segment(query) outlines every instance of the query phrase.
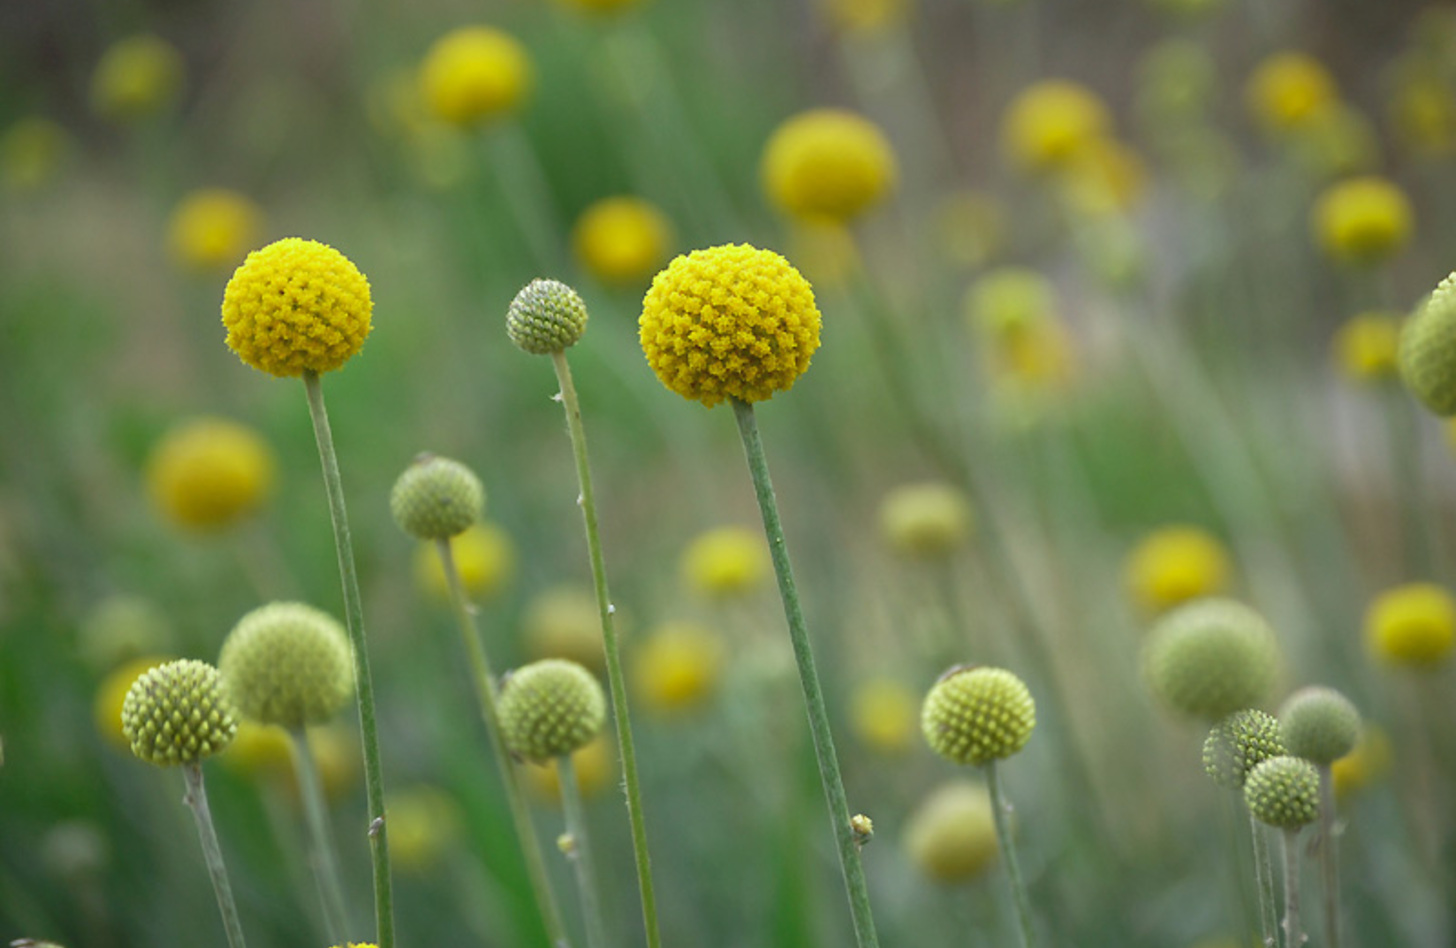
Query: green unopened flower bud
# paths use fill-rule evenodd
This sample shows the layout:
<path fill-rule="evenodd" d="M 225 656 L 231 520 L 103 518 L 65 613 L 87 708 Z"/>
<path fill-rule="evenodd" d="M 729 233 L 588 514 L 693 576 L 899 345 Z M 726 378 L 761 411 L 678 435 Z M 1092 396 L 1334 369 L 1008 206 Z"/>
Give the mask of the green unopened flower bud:
<path fill-rule="evenodd" d="M 1011 672 L 999 668 L 958 666 L 943 674 L 926 696 L 921 713 L 922 731 L 932 750 L 955 763 L 979 765 L 1014 754 L 1024 746 L 1035 726 L 1035 704 L 1024 682 Z"/>
<path fill-rule="evenodd" d="M 1328 765 L 1353 751 L 1361 729 L 1361 716 L 1354 704 L 1336 690 L 1325 687 L 1306 687 L 1292 694 L 1280 708 L 1279 721 L 1284 743 L 1290 754 L 1309 760 L 1318 765 Z"/>
<path fill-rule="evenodd" d="M 1151 689 L 1173 711 L 1192 717 L 1216 721 L 1238 710 L 1258 705 L 1274 684 L 1278 661 L 1278 649 L 1274 633 L 1265 620 L 1248 607 L 1229 599 L 1209 598 L 1190 603 L 1166 614 L 1153 628 L 1143 647 L 1144 675 Z"/>
<path fill-rule="evenodd" d="M 1271 715 L 1259 710 L 1245 709 L 1233 713 L 1212 728 L 1203 746 L 1203 762 L 1205 771 L 1217 785 L 1226 789 L 1241 789 L 1244 785 L 1249 771 L 1268 758 L 1287 754 L 1280 737 L 1279 721 Z"/>
<path fill-rule="evenodd" d="M 485 498 L 482 482 L 469 468 L 460 462 L 426 453 L 419 455 L 397 480 L 391 492 L 390 505 L 392 515 L 401 529 L 415 538 L 428 541 L 449 539 L 462 533 L 477 522 L 483 513 Z"/>
<path fill-rule="evenodd" d="M 601 731 L 606 711 L 605 695 L 596 678 L 584 667 L 574 662 L 560 659 L 547 659 L 516 669 L 505 679 L 500 692 L 498 710 L 506 744 L 513 753 L 526 760 L 541 762 L 572 753 L 591 741 Z"/>
<path fill-rule="evenodd" d="M 1456 272 L 1443 280 L 1407 321 L 1401 331 L 1398 357 L 1401 380 L 1415 397 L 1436 415 L 1446 417 L 1456 414 Z"/>
<path fill-rule="evenodd" d="M 128 691 L 122 707 L 122 730 L 134 754 L 141 759 L 160 766 L 194 763 L 222 750 L 233 740 L 238 726 L 232 705 L 225 692 L 217 669 L 206 663 L 194 660 L 178 660 L 156 667 L 140 676 Z"/>
<path fill-rule="evenodd" d="M 1286 829 L 1294 829 L 1312 822 L 1319 816 L 1319 776 L 1313 764 L 1306 760 L 1290 756 L 1277 756 L 1260 763 L 1249 773 L 1244 789 L 1246 803 L 1255 817 L 1265 824 Z"/>
<path fill-rule="evenodd" d="M 337 620 L 316 608 L 300 603 L 283 602 L 266 605 L 250 612 L 239 621 L 223 643 L 219 666 L 227 691 L 243 715 L 255 721 L 294 729 L 328 720 L 348 701 L 353 689 L 352 657 L 346 632 Z"/>
<path fill-rule="evenodd" d="M 507 332 L 512 342 L 524 351 L 534 354 L 551 354 L 561 352 L 575 344 L 583 335 L 588 317 L 585 303 L 572 288 L 558 281 L 547 279 L 536 279 L 521 290 L 510 304 L 507 314 Z"/>

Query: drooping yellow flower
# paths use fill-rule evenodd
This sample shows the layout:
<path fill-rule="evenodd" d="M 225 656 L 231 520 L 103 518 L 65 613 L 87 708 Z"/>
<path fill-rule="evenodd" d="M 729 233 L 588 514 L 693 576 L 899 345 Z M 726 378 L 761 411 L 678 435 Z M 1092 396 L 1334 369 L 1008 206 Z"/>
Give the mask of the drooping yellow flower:
<path fill-rule="evenodd" d="M 634 647 L 633 671 L 639 697 L 648 708 L 665 713 L 680 712 L 702 704 L 713 694 L 721 675 L 724 656 L 722 643 L 718 636 L 707 629 L 689 622 L 668 622 L 659 626 Z"/>
<path fill-rule="evenodd" d="M 119 41 L 106 50 L 92 75 L 91 90 L 91 105 L 101 117 L 120 122 L 129 122 L 144 119 L 162 111 L 175 99 L 183 83 L 185 70 L 181 54 L 170 44 L 156 36 L 138 35 Z"/>
<path fill-rule="evenodd" d="M 955 486 L 941 482 L 926 482 L 899 486 L 886 494 L 880 506 L 880 524 L 882 535 L 896 552 L 913 559 L 935 559 L 947 556 L 966 543 L 973 524 L 973 513 L 965 493 Z"/>
<path fill-rule="evenodd" d="M 224 529 L 257 510 L 265 502 L 273 485 L 275 464 L 271 448 L 253 429 L 219 418 L 199 418 L 174 427 L 157 443 L 148 461 L 146 476 L 153 503 L 170 521 L 185 528 L 204 531 Z"/>
<path fill-rule="evenodd" d="M 847 34 L 870 35 L 887 31 L 905 22 L 913 12 L 914 0 L 820 0 L 820 7 L 832 26 Z"/>
<path fill-rule="evenodd" d="M 1348 380 L 1358 383 L 1373 383 L 1392 380 L 1398 377 L 1398 354 L 1401 317 L 1395 313 L 1372 311 L 1359 314 L 1346 321 L 1334 335 L 1332 348 L 1335 364 Z"/>
<path fill-rule="evenodd" d="M 980 267 L 989 262 L 1000 248 L 1004 238 L 1005 224 L 1005 209 L 993 195 L 983 191 L 965 190 L 951 193 L 940 201 L 935 211 L 935 225 L 939 246 L 950 261 L 962 267 Z"/>
<path fill-rule="evenodd" d="M 650 275 L 666 260 L 672 241 L 672 227 L 665 215 L 653 204 L 641 198 L 629 196 L 618 196 L 600 200 L 588 207 L 577 220 L 572 235 L 573 248 L 578 259 L 587 270 L 603 282 L 615 284 L 637 283 Z"/>
<path fill-rule="evenodd" d="M 1128 556 L 1124 572 L 1129 593 L 1136 604 L 1150 614 L 1157 614 L 1186 601 L 1225 592 L 1229 585 L 1231 566 L 1227 551 L 1218 539 L 1203 529 L 1191 526 L 1175 525 L 1160 528 L 1145 536 Z"/>
<path fill-rule="evenodd" d="M 1109 114 L 1103 101 L 1084 86 L 1067 80 L 1048 79 L 1033 83 L 1016 96 L 1003 117 L 1001 135 L 1003 151 L 1012 165 L 1028 172 L 1039 173 L 1061 170 L 1071 163 L 1082 149 L 1105 136 L 1110 126 Z"/>
<path fill-rule="evenodd" d="M 697 592 L 714 597 L 723 597 L 743 594 L 758 586 L 768 574 L 769 563 L 762 532 L 739 526 L 723 526 L 703 532 L 690 543 L 682 556 L 681 569 L 685 583 Z"/>
<path fill-rule="evenodd" d="M 947 884 L 969 880 L 987 869 L 994 861 L 999 850 L 990 795 L 984 784 L 958 780 L 941 785 L 913 813 L 904 830 L 904 846 L 911 861 L 928 879 Z"/>
<path fill-rule="evenodd" d="M 556 585 L 536 595 L 527 606 L 522 620 L 525 651 L 531 659 L 565 658 L 599 671 L 604 668 L 605 657 L 598 605 L 591 589 L 570 585 Z M 617 618 L 619 632 L 622 623 L 620 614 Z"/>
<path fill-rule="evenodd" d="M 1443 587 L 1428 583 L 1413 583 L 1394 588 L 1383 593 L 1372 602 L 1365 616 L 1365 642 L 1373 655 L 1391 664 L 1419 668 L 1430 668 L 1439 665 L 1449 656 L 1456 641 L 1456 599 Z"/>
<path fill-rule="evenodd" d="M 426 106 L 435 118 L 454 125 L 471 126 L 497 119 L 518 109 L 530 89 L 533 68 L 526 50 L 515 38 L 499 30 L 482 25 L 456 29 L 437 40 L 427 53 L 421 68 L 421 88 Z"/>
<path fill-rule="evenodd" d="M 601 792 L 609 785 L 615 768 L 614 747 L 607 735 L 603 733 L 571 754 L 571 758 L 583 797 L 589 797 Z M 527 787 L 541 798 L 560 803 L 560 780 L 558 772 L 558 760 L 553 759 L 543 764 L 523 763 L 518 765 L 518 771 Z"/>
<path fill-rule="evenodd" d="M 183 266 L 198 270 L 210 270 L 236 264 L 256 242 L 262 229 L 262 211 L 251 199 L 235 191 L 218 188 L 196 190 L 188 195 L 174 208 L 169 225 L 169 247 L 174 259 Z"/>
<path fill-rule="evenodd" d="M 1365 788 L 1379 780 L 1389 771 L 1393 755 L 1390 739 L 1384 730 L 1376 725 L 1366 723 L 1361 729 L 1355 746 L 1349 753 L 1331 764 L 1331 776 L 1336 797 L 1344 798 Z"/>
<path fill-rule="evenodd" d="M 1409 240 L 1414 224 L 1411 204 L 1402 190 L 1386 179 L 1374 176 L 1364 176 L 1345 180 L 1326 189 L 1317 200 L 1312 215 L 1312 224 L 1317 242 L 1336 261 L 1351 264 L 1370 264 L 1382 262 L 1399 252 Z"/>
<path fill-rule="evenodd" d="M 130 742 L 122 731 L 122 708 L 130 688 L 140 676 L 151 669 L 167 663 L 170 659 L 163 656 L 148 656 L 131 660 L 118 667 L 105 677 L 97 690 L 93 705 L 93 716 L 98 732 L 117 749 L 124 751 L 130 750 Z"/>
<path fill-rule="evenodd" d="M 415 784 L 390 793 L 387 805 L 391 865 L 402 872 L 419 874 L 438 866 L 444 856 L 460 837 L 464 822 L 459 804 L 447 793 L 437 787 Z"/>
<path fill-rule="evenodd" d="M 886 754 L 902 754 L 917 745 L 919 718 L 919 695 L 899 680 L 887 677 L 871 677 L 856 684 L 851 695 L 850 713 L 852 732 L 869 749 Z"/>
<path fill-rule="evenodd" d="M 490 599 L 502 590 L 514 577 L 516 556 L 514 545 L 509 535 L 498 524 L 482 522 L 473 525 L 451 540 L 452 553 L 461 582 L 467 595 L 478 600 Z M 415 554 L 415 573 L 418 584 L 428 593 L 442 601 L 448 601 L 450 593 L 439 555 L 433 543 L 421 543 Z"/>
<path fill-rule="evenodd" d="M 894 154 L 881 129 L 858 114 L 839 109 L 813 109 L 788 118 L 772 133 L 765 147 L 762 163 L 762 183 L 771 202 L 780 210 L 796 218 L 846 222 L 883 199 L 894 186 L 897 172 Z"/>
<path fill-rule="evenodd" d="M 1286 51 L 1272 55 L 1260 63 L 1252 75 L 1246 88 L 1247 105 L 1258 123 L 1271 133 L 1284 133 L 1304 127 L 1323 111 L 1337 102 L 1337 90 L 1334 80 L 1324 66 L 1307 54 Z"/>
<path fill-rule="evenodd" d="M 70 147 L 69 134 L 58 124 L 46 118 L 31 117 L 20 120 L 8 127 L 0 138 L 0 182 L 9 191 L 33 191 L 42 188 L 57 174 Z"/>

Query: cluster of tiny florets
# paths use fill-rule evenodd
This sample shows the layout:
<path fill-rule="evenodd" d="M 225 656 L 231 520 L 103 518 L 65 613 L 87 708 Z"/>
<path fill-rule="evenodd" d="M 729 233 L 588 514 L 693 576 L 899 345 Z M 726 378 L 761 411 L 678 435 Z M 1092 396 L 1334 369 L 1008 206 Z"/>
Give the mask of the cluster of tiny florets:
<path fill-rule="evenodd" d="M 332 616 L 305 604 L 284 602 L 265 605 L 245 615 L 228 635 L 220 654 L 219 665 L 229 696 L 245 716 L 257 722 L 295 728 L 328 720 L 349 700 L 354 684 L 351 650 L 345 630 Z"/>
<path fill-rule="evenodd" d="M 1143 650 L 1144 673 L 1151 689 L 1171 710 L 1192 717 L 1216 721 L 1238 710 L 1259 705 L 1273 685 L 1278 665 L 1278 649 L 1273 631 L 1262 617 L 1242 603 L 1220 598 L 1207 598 L 1188 603 L 1166 614 L 1151 631 Z"/>
<path fill-rule="evenodd" d="M 939 680 L 926 696 L 921 713 L 922 731 L 932 750 L 955 763 L 979 765 L 1014 754 L 1025 745 L 1036 723 L 1035 704 L 1024 682 L 1010 671 L 991 667 L 953 668 Z"/>
<path fill-rule="evenodd" d="M 1400 375 L 1407 388 L 1432 412 L 1444 417 L 1456 414 L 1456 272 L 1444 279 L 1404 325 L 1400 335 L 1398 358 Z"/>
<path fill-rule="evenodd" d="M 1202 757 L 1205 771 L 1217 785 L 1226 789 L 1242 789 L 1251 769 L 1267 759 L 1285 754 L 1286 750 L 1281 738 L 1279 721 L 1264 711 L 1245 709 L 1233 713 L 1213 727 L 1204 743 Z"/>
<path fill-rule="evenodd" d="M 1289 753 L 1321 765 L 1327 765 L 1348 754 L 1354 749 L 1361 730 L 1361 715 L 1353 703 L 1341 693 L 1330 688 L 1314 686 L 1301 689 L 1290 696 L 1280 708 L 1279 720 L 1282 737 Z"/>
<path fill-rule="evenodd" d="M 420 540 L 445 540 L 461 534 L 478 521 L 484 509 L 484 488 L 480 480 L 466 465 L 451 459 L 426 454 L 420 456 L 397 480 L 391 492 L 390 505 L 393 518 L 404 532 Z"/>
<path fill-rule="evenodd" d="M 1244 789 L 1246 803 L 1255 817 L 1265 824 L 1286 829 L 1294 829 L 1314 821 L 1318 817 L 1320 786 L 1318 772 L 1313 764 L 1304 759 L 1290 756 L 1277 756 L 1260 763 L 1248 775 Z"/>
<path fill-rule="evenodd" d="M 507 313 L 507 333 L 512 342 L 524 351 L 534 354 L 550 354 L 563 351 L 576 343 L 583 335 L 589 317 L 584 301 L 572 288 L 556 280 L 536 279 L 521 290 L 509 305 Z"/>
<path fill-rule="evenodd" d="M 574 752 L 589 742 L 600 732 L 606 713 L 605 694 L 594 675 L 577 663 L 560 659 L 546 659 L 512 671 L 500 690 L 498 710 L 505 741 L 511 752 L 527 760 L 542 762 Z"/>
<path fill-rule="evenodd" d="M 143 760 L 162 766 L 194 763 L 224 749 L 236 735 L 238 724 L 232 706 L 224 690 L 217 669 L 206 663 L 194 660 L 178 660 L 156 667 L 136 678 L 126 695 L 121 710 L 122 731 L 134 754 Z"/>

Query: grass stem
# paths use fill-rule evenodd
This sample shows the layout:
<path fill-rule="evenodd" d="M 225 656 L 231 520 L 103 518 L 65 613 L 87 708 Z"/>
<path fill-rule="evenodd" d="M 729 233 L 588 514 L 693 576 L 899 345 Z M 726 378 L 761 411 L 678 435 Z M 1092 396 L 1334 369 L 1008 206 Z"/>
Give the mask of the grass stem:
<path fill-rule="evenodd" d="M 1300 913 L 1300 886 L 1298 860 L 1297 828 L 1284 830 L 1282 837 L 1285 910 L 1284 927 L 1286 948 L 1300 948 L 1304 940 L 1301 928 Z"/>
<path fill-rule="evenodd" d="M 1339 904 L 1339 881 L 1338 850 L 1335 832 L 1335 802 L 1331 769 L 1328 764 L 1319 766 L 1321 799 L 1320 804 L 1320 850 L 1325 942 L 1326 948 L 1340 948 L 1341 940 Z"/>
<path fill-rule="evenodd" d="M 1263 943 L 1272 946 L 1276 944 L 1278 924 L 1272 864 L 1270 856 L 1267 830 L 1250 812 L 1248 816 L 1252 841 L 1255 872 L 1255 879 L 1259 905 L 1259 926 Z"/>
<path fill-rule="evenodd" d="M 317 766 L 304 727 L 291 730 L 291 743 L 299 793 L 310 838 L 311 860 L 320 893 L 327 935 L 334 944 L 344 944 L 348 932 L 348 915 L 338 868 L 338 862 L 328 827 L 327 812 Z"/>

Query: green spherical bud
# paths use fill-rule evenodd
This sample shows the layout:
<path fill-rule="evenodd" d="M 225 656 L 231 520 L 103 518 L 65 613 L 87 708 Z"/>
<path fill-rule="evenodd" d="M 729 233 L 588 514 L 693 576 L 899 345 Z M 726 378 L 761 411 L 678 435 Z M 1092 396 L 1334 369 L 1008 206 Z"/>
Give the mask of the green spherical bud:
<path fill-rule="evenodd" d="M 302 603 L 285 602 L 268 604 L 245 615 L 230 632 L 221 649 L 219 667 L 228 693 L 243 715 L 255 721 L 294 729 L 328 720 L 348 701 L 354 686 L 350 644 L 344 627 L 330 615 Z"/>
<path fill-rule="evenodd" d="M 520 349 L 533 354 L 551 354 L 561 352 L 576 343 L 583 335 L 588 317 L 585 303 L 572 288 L 558 281 L 537 278 L 520 291 L 509 306 L 507 314 L 507 331 L 510 339 Z"/>
<path fill-rule="evenodd" d="M 1248 775 L 1244 788 L 1245 800 L 1254 816 L 1263 823 L 1285 829 L 1294 829 L 1317 820 L 1319 809 L 1320 783 L 1318 772 L 1313 764 L 1301 758 L 1289 756 L 1277 756 L 1258 764 Z"/>
<path fill-rule="evenodd" d="M 217 669 L 206 663 L 194 660 L 180 660 L 163 664 L 144 673 L 133 683 L 124 700 L 122 711 L 122 728 L 134 754 L 141 759 L 160 766 L 194 763 L 221 751 L 233 740 L 238 726 L 233 707 L 224 689 Z"/>
<path fill-rule="evenodd" d="M 500 690 L 498 712 L 506 744 L 515 755 L 534 762 L 544 762 L 573 752 L 590 742 L 601 731 L 606 711 L 605 696 L 596 678 L 584 666 L 562 659 L 547 659 L 521 667 L 508 675 Z"/>
<path fill-rule="evenodd" d="M 1443 280 L 1407 321 L 1401 331 L 1398 355 L 1399 369 L 1402 380 L 1411 393 L 1437 416 L 1447 417 L 1456 414 L 1456 272 Z"/>
<path fill-rule="evenodd" d="M 1217 785 L 1226 789 L 1241 789 L 1244 785 L 1249 771 L 1268 758 L 1287 754 L 1280 737 L 1279 721 L 1264 711 L 1245 709 L 1233 713 L 1213 727 L 1204 743 L 1203 762 L 1205 771 Z"/>
<path fill-rule="evenodd" d="M 1319 765 L 1328 765 L 1352 751 L 1361 730 L 1361 716 L 1354 704 L 1338 691 L 1325 687 L 1306 687 L 1292 694 L 1280 708 L 1279 719 L 1283 740 L 1290 754 L 1309 760 Z"/>
<path fill-rule="evenodd" d="M 403 531 L 420 540 L 445 540 L 461 534 L 479 520 L 484 510 L 485 495 L 482 483 L 470 469 L 460 462 L 426 453 L 419 455 L 397 480 L 391 492 L 390 505 L 392 516 Z"/>
<path fill-rule="evenodd" d="M 1152 691 L 1169 707 L 1180 714 L 1212 721 L 1260 703 L 1274 684 L 1278 662 L 1278 646 L 1273 632 L 1265 620 L 1250 608 L 1229 599 L 1210 598 L 1196 601 L 1169 612 L 1154 627 L 1143 646 L 1143 673 Z"/>
<path fill-rule="evenodd" d="M 944 673 L 926 696 L 921 713 L 922 731 L 932 750 L 955 763 L 979 765 L 1014 754 L 1025 745 L 1036 723 L 1034 701 L 1024 682 L 1010 671 L 989 667 L 958 666 Z"/>

